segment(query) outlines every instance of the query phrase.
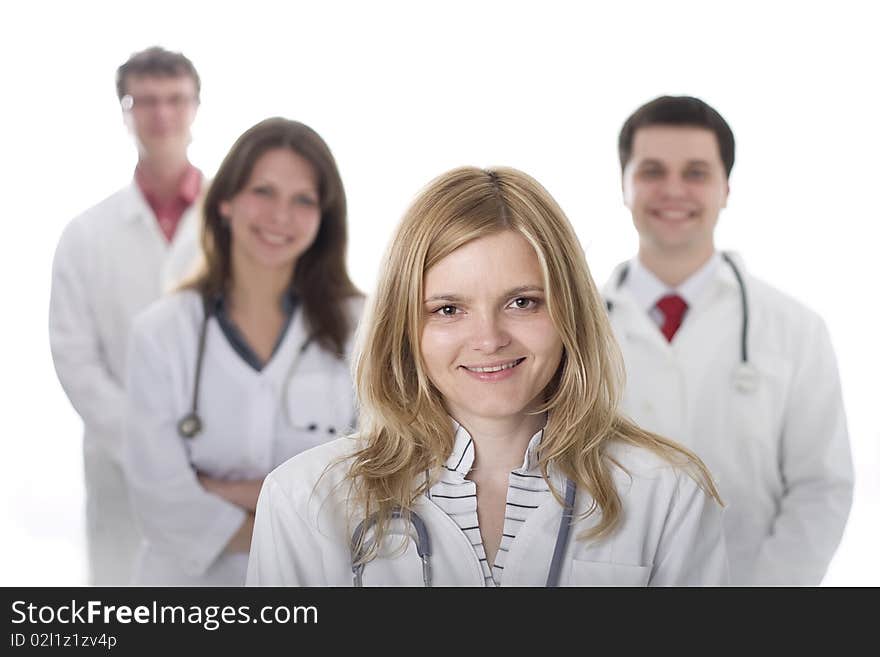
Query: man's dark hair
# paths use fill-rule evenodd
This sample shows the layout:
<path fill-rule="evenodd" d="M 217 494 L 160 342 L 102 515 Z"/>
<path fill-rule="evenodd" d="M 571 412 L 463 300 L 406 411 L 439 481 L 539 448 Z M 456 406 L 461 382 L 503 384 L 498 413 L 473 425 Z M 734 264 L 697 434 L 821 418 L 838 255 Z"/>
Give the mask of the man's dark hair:
<path fill-rule="evenodd" d="M 192 78 L 195 84 L 196 100 L 200 96 L 200 78 L 192 62 L 181 53 L 171 52 L 160 47 L 154 46 L 142 51 L 132 54 L 130 58 L 118 68 L 116 78 L 117 95 L 120 100 L 127 94 L 126 83 L 129 76 L 160 76 L 173 77 L 188 76 Z"/>
<path fill-rule="evenodd" d="M 661 96 L 639 107 L 625 122 L 620 133 L 618 143 L 620 161 L 622 171 L 631 157 L 634 137 L 638 129 L 656 125 L 697 127 L 711 130 L 715 135 L 719 146 L 720 156 L 729 178 L 734 164 L 735 152 L 735 145 L 733 133 L 729 125 L 717 111 L 700 99 L 688 96 Z"/>

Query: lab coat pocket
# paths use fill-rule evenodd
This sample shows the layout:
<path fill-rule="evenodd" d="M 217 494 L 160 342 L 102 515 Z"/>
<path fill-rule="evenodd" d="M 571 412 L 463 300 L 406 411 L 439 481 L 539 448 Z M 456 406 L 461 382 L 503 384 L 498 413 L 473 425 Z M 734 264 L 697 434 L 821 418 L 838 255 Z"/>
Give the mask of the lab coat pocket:
<path fill-rule="evenodd" d="M 332 372 L 311 372 L 297 375 L 290 383 L 283 401 L 286 413 L 287 427 L 302 444 L 303 449 L 325 442 L 346 434 L 350 431 L 354 414 L 353 405 L 353 394 L 350 390 L 350 380 L 347 376 L 342 380 Z"/>
<path fill-rule="evenodd" d="M 724 430 L 724 434 L 716 434 L 726 438 L 727 449 L 721 456 L 726 463 L 745 463 L 754 464 L 753 472 L 759 472 L 761 463 L 769 464 L 778 462 L 778 438 L 784 429 L 784 412 L 788 405 L 789 388 L 787 382 L 790 378 L 791 365 L 782 358 L 756 349 L 753 358 L 754 364 L 748 386 L 739 389 L 732 385 L 727 410 L 727 417 L 723 419 L 724 425 L 718 430 Z"/>
<path fill-rule="evenodd" d="M 646 587 L 653 567 L 650 566 L 638 566 L 604 562 L 581 561 L 575 559 L 572 563 L 570 586 L 609 586 L 632 587 Z"/>

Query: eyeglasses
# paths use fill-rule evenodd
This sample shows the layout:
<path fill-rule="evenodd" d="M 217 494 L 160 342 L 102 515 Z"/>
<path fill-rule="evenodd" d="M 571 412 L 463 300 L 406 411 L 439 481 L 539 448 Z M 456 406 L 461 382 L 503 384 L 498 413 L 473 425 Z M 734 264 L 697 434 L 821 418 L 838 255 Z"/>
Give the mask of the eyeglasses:
<path fill-rule="evenodd" d="M 176 94 L 164 97 L 160 97 L 151 95 L 139 96 L 134 96 L 127 94 L 121 98 L 121 108 L 125 111 L 137 110 L 150 111 L 154 110 L 162 104 L 166 104 L 173 110 L 180 110 L 191 105 L 197 101 L 195 96 L 183 94 Z"/>

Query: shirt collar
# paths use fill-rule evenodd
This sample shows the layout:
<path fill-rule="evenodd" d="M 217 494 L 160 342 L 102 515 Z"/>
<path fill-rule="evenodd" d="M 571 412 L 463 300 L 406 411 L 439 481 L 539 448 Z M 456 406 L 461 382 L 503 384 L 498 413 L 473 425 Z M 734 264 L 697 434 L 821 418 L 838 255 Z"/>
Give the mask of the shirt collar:
<path fill-rule="evenodd" d="M 721 259 L 720 255 L 716 250 L 708 261 L 678 286 L 673 288 L 662 282 L 656 275 L 643 265 L 637 256 L 630 261 L 628 274 L 625 283 L 640 308 L 649 312 L 661 298 L 669 294 L 679 294 L 691 308 L 710 282 L 715 276 L 720 264 Z"/>
<path fill-rule="evenodd" d="M 188 204 L 192 204 L 198 197 L 201 190 L 202 182 L 202 172 L 190 163 L 187 169 L 181 180 L 178 193 L 181 199 Z"/>
<path fill-rule="evenodd" d="M 281 309 L 287 317 L 291 316 L 299 304 L 299 298 L 291 288 L 283 297 L 281 303 Z M 216 295 L 211 302 L 211 307 L 214 312 L 225 317 L 227 314 L 227 295 L 225 292 Z"/>
<path fill-rule="evenodd" d="M 462 425 L 453 420 L 453 426 L 455 433 L 453 449 L 445 464 L 445 470 L 457 476 L 456 478 L 463 479 L 472 469 L 475 456 L 475 450 L 472 437 Z M 522 474 L 536 474 L 538 458 L 538 449 L 544 433 L 544 428 L 540 428 L 532 437 L 527 447 L 522 465 L 513 471 Z"/>
<path fill-rule="evenodd" d="M 201 190 L 202 176 L 201 171 L 188 162 L 187 166 L 179 180 L 175 200 L 181 201 L 187 205 L 191 205 L 197 198 Z M 152 205 L 157 202 L 154 182 L 147 176 L 141 167 L 137 165 L 134 176 L 137 184 L 147 201 Z"/>

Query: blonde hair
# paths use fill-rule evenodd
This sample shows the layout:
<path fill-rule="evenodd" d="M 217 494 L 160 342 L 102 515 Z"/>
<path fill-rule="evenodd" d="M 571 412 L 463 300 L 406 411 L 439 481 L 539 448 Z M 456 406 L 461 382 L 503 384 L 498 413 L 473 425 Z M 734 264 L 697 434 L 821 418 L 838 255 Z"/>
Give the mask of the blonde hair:
<path fill-rule="evenodd" d="M 387 531 L 393 507 L 410 510 L 416 498 L 430 487 L 434 473 L 444 464 L 454 446 L 453 426 L 439 393 L 429 380 L 419 346 L 423 317 L 423 281 L 425 272 L 452 252 L 471 241 L 506 230 L 520 234 L 534 247 L 543 273 L 549 314 L 565 348 L 559 368 L 546 391 L 546 401 L 537 412 L 549 412 L 539 455 L 539 468 L 549 483 L 548 469 L 557 469 L 594 500 L 584 517 L 599 511 L 601 518 L 582 538 L 608 535 L 619 522 L 622 504 L 612 478 L 612 466 L 605 454 L 605 446 L 612 440 L 646 447 L 670 461 L 689 469 L 702 488 L 720 502 L 710 474 L 696 455 L 670 440 L 643 430 L 617 412 L 624 379 L 622 360 L 601 297 L 592 278 L 576 234 L 560 207 L 539 183 L 519 170 L 504 168 L 485 170 L 465 166 L 442 175 L 427 186 L 407 211 L 387 251 L 375 295 L 361 332 L 355 374 L 360 407 L 360 436 L 364 445 L 355 455 L 347 477 L 357 509 L 367 517 L 377 513 L 376 533 L 365 559 L 370 559 Z M 561 501 L 560 493 L 551 485 L 555 497 Z"/>

